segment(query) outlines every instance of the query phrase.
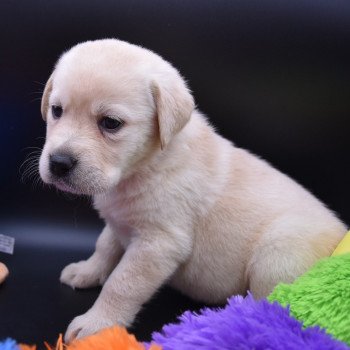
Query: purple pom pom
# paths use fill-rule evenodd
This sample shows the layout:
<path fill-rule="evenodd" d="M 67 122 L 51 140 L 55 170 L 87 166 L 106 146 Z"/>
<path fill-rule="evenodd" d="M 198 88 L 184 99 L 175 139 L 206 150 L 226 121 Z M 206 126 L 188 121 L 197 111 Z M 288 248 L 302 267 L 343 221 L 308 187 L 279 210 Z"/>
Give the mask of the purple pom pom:
<path fill-rule="evenodd" d="M 153 342 L 162 346 L 164 350 L 226 350 L 230 349 L 249 350 L 253 349 L 258 350 L 262 349 L 277 350 L 298 350 L 302 349 L 319 350 L 350 350 L 345 344 L 335 340 L 318 327 L 303 329 L 302 323 L 289 316 L 289 309 L 284 308 L 277 303 L 270 303 L 266 300 L 256 301 L 250 294 L 245 298 L 239 296 L 230 298 L 227 306 L 222 309 L 203 309 L 199 315 L 188 311 L 181 315 L 179 324 L 172 324 L 164 326 L 161 332 L 153 334 Z"/>

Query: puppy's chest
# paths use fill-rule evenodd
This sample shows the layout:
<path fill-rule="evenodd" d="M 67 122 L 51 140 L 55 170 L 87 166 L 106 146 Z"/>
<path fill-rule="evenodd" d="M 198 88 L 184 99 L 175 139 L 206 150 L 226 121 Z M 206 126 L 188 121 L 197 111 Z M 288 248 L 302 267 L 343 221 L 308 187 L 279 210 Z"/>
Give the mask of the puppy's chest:
<path fill-rule="evenodd" d="M 113 208 L 109 208 L 109 210 L 102 211 L 101 215 L 119 238 L 119 239 L 125 250 L 130 243 L 132 239 L 139 235 L 139 231 L 135 227 L 130 219 L 130 215 L 126 215 L 125 211 L 121 210 L 113 210 Z"/>
<path fill-rule="evenodd" d="M 119 196 L 109 196 L 111 197 L 95 198 L 94 204 L 100 215 L 112 228 L 116 232 L 122 244 L 126 249 L 132 238 L 140 234 L 138 227 L 145 217 L 150 217 L 149 211 L 140 199 L 130 198 Z"/>

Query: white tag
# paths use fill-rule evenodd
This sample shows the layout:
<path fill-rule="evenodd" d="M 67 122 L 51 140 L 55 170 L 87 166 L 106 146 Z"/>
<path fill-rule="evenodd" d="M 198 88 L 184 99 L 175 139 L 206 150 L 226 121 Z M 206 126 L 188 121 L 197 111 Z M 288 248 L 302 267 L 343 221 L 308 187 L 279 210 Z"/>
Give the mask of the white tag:
<path fill-rule="evenodd" d="M 0 252 L 6 253 L 12 255 L 14 250 L 15 238 L 7 236 L 0 234 Z"/>

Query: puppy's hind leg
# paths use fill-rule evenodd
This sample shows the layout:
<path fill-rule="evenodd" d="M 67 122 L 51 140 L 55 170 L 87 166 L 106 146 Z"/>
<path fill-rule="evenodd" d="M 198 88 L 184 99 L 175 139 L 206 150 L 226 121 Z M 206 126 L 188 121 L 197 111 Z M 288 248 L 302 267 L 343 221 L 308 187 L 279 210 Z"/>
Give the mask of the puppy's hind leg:
<path fill-rule="evenodd" d="M 123 253 L 123 249 L 119 241 L 114 233 L 108 225 L 103 230 L 97 241 L 95 251 L 89 259 L 75 263 L 70 264 L 64 268 L 62 272 L 61 271 L 60 281 L 74 288 L 85 288 L 94 287 L 99 285 L 103 285 L 106 280 L 119 261 Z"/>
<path fill-rule="evenodd" d="M 325 223 L 312 221 L 308 218 L 297 216 L 286 215 L 278 219 L 263 232 L 252 253 L 247 270 L 247 277 L 249 284 L 249 288 L 255 298 L 259 299 L 268 296 L 279 282 L 291 283 L 299 276 L 306 272 L 316 261 L 325 256 L 329 256 L 342 237 L 345 230 L 340 222 Z"/>

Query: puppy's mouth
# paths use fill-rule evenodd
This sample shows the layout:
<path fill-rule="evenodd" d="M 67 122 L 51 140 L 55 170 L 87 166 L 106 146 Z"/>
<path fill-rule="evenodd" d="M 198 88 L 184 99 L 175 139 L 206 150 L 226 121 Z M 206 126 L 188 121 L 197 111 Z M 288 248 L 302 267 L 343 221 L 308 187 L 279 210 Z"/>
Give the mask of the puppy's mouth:
<path fill-rule="evenodd" d="M 58 189 L 62 191 L 78 195 L 87 195 L 89 196 L 104 193 L 108 188 L 104 180 L 96 176 L 96 171 L 91 171 L 85 174 L 79 173 L 75 176 L 56 177 L 52 173 L 49 179 L 48 183 L 55 186 Z"/>
<path fill-rule="evenodd" d="M 70 183 L 62 179 L 58 179 L 53 181 L 52 180 L 52 184 L 58 189 L 62 191 L 71 193 L 76 194 L 83 194 L 82 192 Z"/>

